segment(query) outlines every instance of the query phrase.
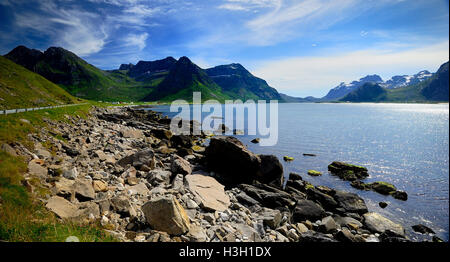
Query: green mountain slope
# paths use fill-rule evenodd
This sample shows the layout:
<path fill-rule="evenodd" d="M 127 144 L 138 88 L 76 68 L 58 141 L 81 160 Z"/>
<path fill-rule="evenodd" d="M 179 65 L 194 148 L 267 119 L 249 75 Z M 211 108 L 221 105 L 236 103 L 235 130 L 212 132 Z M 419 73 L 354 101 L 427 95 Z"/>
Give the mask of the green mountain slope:
<path fill-rule="evenodd" d="M 383 101 L 386 99 L 387 91 L 381 87 L 377 84 L 375 83 L 369 82 L 362 85 L 362 86 L 343 97 L 340 101 L 353 102 L 376 102 Z"/>
<path fill-rule="evenodd" d="M 425 85 L 422 89 L 421 92 L 422 95 L 429 100 L 436 101 L 449 101 L 449 62 L 442 64 L 432 79 L 428 82 Z"/>
<path fill-rule="evenodd" d="M 71 94 L 82 98 L 95 100 L 112 101 L 122 100 L 127 101 L 134 101 L 139 100 L 146 96 L 151 90 L 152 82 L 139 82 L 129 77 L 124 73 L 119 70 L 111 71 L 103 71 L 91 65 L 71 52 L 59 47 L 50 47 L 43 53 L 39 54 L 37 50 L 31 50 L 23 46 L 19 46 L 8 53 L 5 57 L 43 76 L 49 80 L 61 86 Z"/>
<path fill-rule="evenodd" d="M 81 100 L 72 96 L 62 88 L 49 81 L 43 77 L 1 56 L 0 57 L 0 109 L 26 108 L 75 103 L 80 103 Z"/>
<path fill-rule="evenodd" d="M 221 87 L 224 93 L 235 99 L 240 99 L 244 100 L 251 99 L 260 99 L 269 100 L 273 99 L 280 100 L 282 99 L 277 90 L 269 86 L 266 81 L 254 76 L 240 64 L 235 63 L 228 65 L 222 65 L 211 68 L 205 70 L 209 77 Z"/>
<path fill-rule="evenodd" d="M 214 99 L 222 101 L 226 99 L 230 99 L 230 96 L 223 92 L 220 86 L 219 86 L 207 75 L 205 71 L 193 63 L 186 57 L 181 57 L 171 69 L 167 76 L 144 100 L 149 101 L 170 101 L 178 99 L 183 99 L 188 101 L 192 101 L 192 92 L 202 92 L 202 100 Z"/>

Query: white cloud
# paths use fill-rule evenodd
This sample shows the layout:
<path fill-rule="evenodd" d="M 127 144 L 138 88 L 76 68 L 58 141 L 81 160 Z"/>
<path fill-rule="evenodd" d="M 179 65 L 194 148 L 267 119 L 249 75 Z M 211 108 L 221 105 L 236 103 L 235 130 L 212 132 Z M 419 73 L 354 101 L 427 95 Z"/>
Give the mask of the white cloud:
<path fill-rule="evenodd" d="M 368 49 L 345 53 L 341 53 L 321 56 L 313 56 L 297 57 L 267 61 L 257 64 L 254 71 L 254 74 L 268 81 L 269 85 L 274 87 L 281 92 L 299 96 L 305 96 L 312 95 L 320 97 L 325 95 L 328 90 L 336 86 L 341 82 L 349 82 L 369 74 L 379 74 L 384 80 L 388 79 L 394 75 L 413 74 L 425 69 L 433 72 L 437 70 L 440 65 L 449 60 L 449 42 L 445 41 L 437 44 L 400 51 L 390 50 L 383 47 L 375 49 Z"/>
<path fill-rule="evenodd" d="M 81 56 L 84 56 L 99 52 L 105 46 L 108 34 L 103 24 L 98 22 L 100 17 L 96 14 L 74 8 L 68 9 L 58 7 L 53 1 L 42 1 L 39 6 L 40 12 L 31 13 L 27 12 L 20 13 L 20 12 L 15 13 L 15 17 L 16 25 L 20 27 L 32 29 L 49 36 L 53 39 L 55 45 L 61 46 Z"/>
<path fill-rule="evenodd" d="M 232 11 L 253 11 L 256 9 L 266 8 L 273 7 L 277 6 L 280 1 L 278 0 L 228 0 L 223 4 L 217 7 L 220 9 L 224 9 Z"/>
<path fill-rule="evenodd" d="M 140 34 L 129 34 L 125 40 L 125 45 L 128 46 L 135 46 L 139 48 L 139 52 L 140 51 L 144 49 L 146 45 L 146 41 L 148 37 L 148 33 L 144 33 Z"/>

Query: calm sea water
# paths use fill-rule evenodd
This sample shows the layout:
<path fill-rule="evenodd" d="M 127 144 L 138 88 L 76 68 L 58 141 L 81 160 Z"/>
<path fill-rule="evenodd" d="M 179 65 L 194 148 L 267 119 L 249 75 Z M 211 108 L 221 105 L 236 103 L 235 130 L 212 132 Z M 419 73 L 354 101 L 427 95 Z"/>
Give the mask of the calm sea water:
<path fill-rule="evenodd" d="M 277 155 L 281 160 L 284 155 L 295 157 L 294 162 L 283 163 L 286 176 L 290 172 L 296 172 L 315 185 L 323 185 L 356 193 L 365 199 L 370 211 L 377 212 L 404 226 L 410 239 L 420 240 L 425 237 L 412 231 L 411 226 L 420 223 L 431 227 L 439 237 L 447 241 L 449 237 L 449 104 L 333 104 L 301 103 L 299 104 L 278 104 L 279 135 L 278 142 L 275 146 L 265 147 L 249 142 L 256 136 L 242 135 L 236 136 L 255 153 Z M 329 174 L 326 167 L 333 161 L 343 161 L 368 167 L 370 175 L 365 182 L 384 181 L 394 184 L 398 189 L 406 191 L 409 197 L 406 202 L 372 192 L 361 191 L 351 187 L 349 183 Z M 159 106 L 153 109 L 171 117 L 178 113 L 169 112 L 169 106 Z M 310 168 L 323 172 L 321 177 L 311 177 L 306 174 Z M 383 210 L 377 205 L 381 200 L 390 204 Z M 316 153 L 316 157 L 303 156 L 302 153 Z"/>

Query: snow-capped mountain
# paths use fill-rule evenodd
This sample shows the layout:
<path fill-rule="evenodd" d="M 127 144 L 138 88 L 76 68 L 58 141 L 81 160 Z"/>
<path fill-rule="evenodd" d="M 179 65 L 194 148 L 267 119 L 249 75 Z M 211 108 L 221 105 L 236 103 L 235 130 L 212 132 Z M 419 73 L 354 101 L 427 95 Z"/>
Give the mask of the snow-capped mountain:
<path fill-rule="evenodd" d="M 383 81 L 381 77 L 375 74 L 376 75 L 368 75 L 362 78 L 361 78 L 357 81 L 353 81 L 350 83 L 346 83 L 342 82 L 336 87 L 330 90 L 326 96 L 321 99 L 326 100 L 335 100 L 344 96 L 360 87 L 364 84 L 368 82 L 379 83 L 383 83 Z"/>
<path fill-rule="evenodd" d="M 392 89 L 399 88 L 411 85 L 416 84 L 429 78 L 430 78 L 433 74 L 426 70 L 424 70 L 414 75 L 410 75 L 394 76 L 383 84 L 381 86 L 385 88 Z"/>
<path fill-rule="evenodd" d="M 342 82 L 337 86 L 329 91 L 327 95 L 322 98 L 322 100 L 336 100 L 343 97 L 353 91 L 357 89 L 363 85 L 368 82 L 376 83 L 384 88 L 391 89 L 400 88 L 416 84 L 425 80 L 433 76 L 433 74 L 426 70 L 424 70 L 414 75 L 401 75 L 394 76 L 390 79 L 384 82 L 381 77 L 377 75 L 369 75 L 360 79 L 357 81 L 353 81 L 350 83 L 346 83 Z"/>

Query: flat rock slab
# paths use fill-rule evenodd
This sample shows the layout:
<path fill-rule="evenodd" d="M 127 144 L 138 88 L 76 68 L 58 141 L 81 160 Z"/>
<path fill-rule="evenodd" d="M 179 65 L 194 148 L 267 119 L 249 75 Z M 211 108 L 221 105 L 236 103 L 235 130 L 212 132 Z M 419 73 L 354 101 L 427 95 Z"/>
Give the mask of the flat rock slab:
<path fill-rule="evenodd" d="M 212 177 L 196 174 L 191 175 L 186 175 L 185 179 L 187 187 L 191 192 L 198 196 L 201 201 L 200 206 L 206 210 L 219 211 L 221 212 L 226 210 L 230 204 L 230 199 L 225 193 L 223 185 L 218 182 Z"/>
<path fill-rule="evenodd" d="M 46 176 L 48 172 L 47 168 L 44 167 L 40 165 L 39 159 L 34 159 L 28 163 L 28 171 L 31 175 L 35 175 L 41 177 L 42 177 Z"/>
<path fill-rule="evenodd" d="M 404 237 L 405 235 L 405 231 L 403 227 L 399 224 L 395 223 L 379 214 L 374 212 L 370 212 L 363 215 L 364 217 L 364 224 L 370 229 L 368 230 L 374 231 L 379 233 L 383 233 L 387 230 L 389 230 L 399 235 Z"/>
<path fill-rule="evenodd" d="M 61 197 L 57 196 L 53 196 L 53 197 L 49 199 L 46 205 L 47 208 L 54 213 L 59 217 L 63 219 L 66 219 L 74 217 L 77 215 L 78 207 L 67 200 Z"/>

